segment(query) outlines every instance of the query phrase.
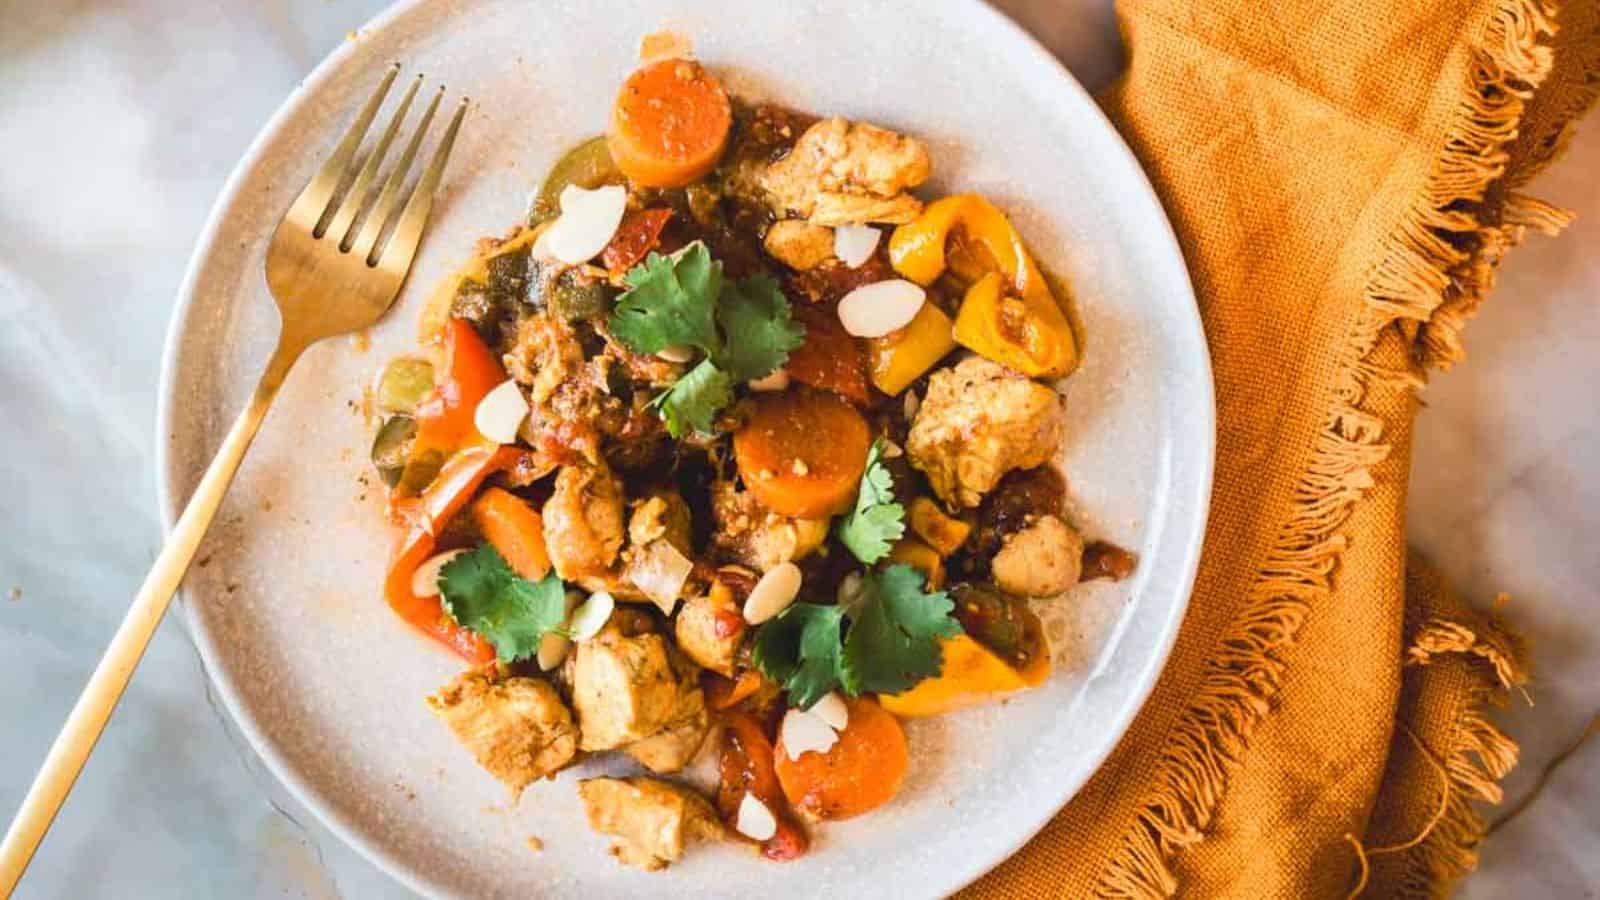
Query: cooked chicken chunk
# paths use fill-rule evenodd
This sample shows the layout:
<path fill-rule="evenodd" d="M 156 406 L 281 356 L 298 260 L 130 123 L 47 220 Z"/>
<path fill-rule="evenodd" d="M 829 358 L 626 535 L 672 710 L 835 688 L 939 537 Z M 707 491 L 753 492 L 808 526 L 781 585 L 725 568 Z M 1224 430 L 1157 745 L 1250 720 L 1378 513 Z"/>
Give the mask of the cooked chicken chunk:
<path fill-rule="evenodd" d="M 685 695 L 699 691 L 692 664 L 673 652 L 665 635 L 650 632 L 627 635 L 615 619 L 593 639 L 578 644 L 573 655 L 571 678 L 572 702 L 580 728 L 582 750 L 593 751 L 619 748 L 652 737 L 686 719 L 685 706 L 694 702 Z"/>
<path fill-rule="evenodd" d="M 802 558 L 822 545 L 828 534 L 828 519 L 793 519 L 771 512 L 750 493 L 736 490 L 732 482 L 716 482 L 710 490 L 713 521 L 712 545 L 730 559 L 763 572 L 783 562 Z"/>
<path fill-rule="evenodd" d="M 674 632 L 679 648 L 698 665 L 728 677 L 733 677 L 735 658 L 745 635 L 745 626 L 740 605 L 734 600 L 731 590 L 721 579 L 713 580 L 707 594 L 688 598 L 677 612 L 674 623 Z"/>
<path fill-rule="evenodd" d="M 661 492 L 637 502 L 630 515 L 628 531 L 630 544 L 642 548 L 657 539 L 664 539 L 686 557 L 692 555 L 691 537 L 692 523 L 692 513 L 687 503 L 677 493 Z"/>
<path fill-rule="evenodd" d="M 913 220 L 921 211 L 921 203 L 905 192 L 928 179 L 931 169 L 929 154 L 920 141 L 883 128 L 836 117 L 817 122 L 805 131 L 789 154 L 766 168 L 761 184 L 778 204 L 817 225 L 859 224 L 868 222 L 903 223 Z"/>
<path fill-rule="evenodd" d="M 1078 582 L 1081 572 L 1084 541 L 1076 531 L 1054 515 L 1046 515 L 1037 519 L 1022 530 L 1008 537 L 992 561 L 991 569 L 996 586 L 1009 593 L 1029 597 L 1050 597 L 1065 592 Z"/>
<path fill-rule="evenodd" d="M 694 680 L 681 682 L 677 704 L 665 729 L 653 736 L 626 746 L 624 750 L 644 767 L 656 773 L 663 774 L 678 772 L 692 761 L 706 741 L 711 725 L 703 691 Z"/>
<path fill-rule="evenodd" d="M 650 871 L 659 870 L 680 859 L 689 844 L 697 840 L 721 838 L 725 831 L 709 802 L 686 786 L 645 776 L 624 779 L 601 777 L 579 781 L 579 791 L 591 828 L 619 839 L 610 849 L 620 862 Z"/>
<path fill-rule="evenodd" d="M 954 366 L 935 372 L 911 427 L 906 447 L 911 463 L 926 474 L 935 493 L 948 504 L 972 507 L 1011 469 L 1037 467 L 1050 459 L 1061 442 L 1064 424 L 1063 400 L 1055 390 L 1026 378 L 984 358 L 973 355 Z"/>
<path fill-rule="evenodd" d="M 764 247 L 769 255 L 793 269 L 800 271 L 811 270 L 834 256 L 834 234 L 831 228 L 794 219 L 776 221 L 769 228 L 764 239 Z"/>
<path fill-rule="evenodd" d="M 604 572 L 616 560 L 623 538 L 623 488 L 607 466 L 602 464 L 562 466 L 556 477 L 553 494 L 543 507 L 543 531 L 553 567 L 562 579 L 570 581 Z"/>
<path fill-rule="evenodd" d="M 572 761 L 577 750 L 577 732 L 571 715 L 554 687 L 545 680 L 468 670 L 426 699 L 431 711 L 446 724 L 483 767 L 518 794 L 531 782 L 552 775 Z"/>

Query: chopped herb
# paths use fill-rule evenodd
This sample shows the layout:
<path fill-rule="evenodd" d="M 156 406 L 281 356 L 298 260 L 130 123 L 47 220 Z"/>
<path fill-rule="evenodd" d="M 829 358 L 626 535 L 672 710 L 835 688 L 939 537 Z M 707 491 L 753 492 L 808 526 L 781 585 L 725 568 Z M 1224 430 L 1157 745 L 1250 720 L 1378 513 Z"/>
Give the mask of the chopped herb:
<path fill-rule="evenodd" d="M 837 529 L 838 538 L 862 562 L 871 565 L 886 556 L 893 545 L 905 533 L 905 514 L 903 506 L 894 500 L 892 473 L 882 462 L 882 439 L 875 441 L 869 450 L 855 506 L 840 522 Z"/>
<path fill-rule="evenodd" d="M 518 576 L 491 544 L 484 544 L 475 550 L 460 555 L 443 565 L 438 582 L 443 607 L 460 625 L 481 635 L 494 646 L 501 661 L 508 662 L 533 657 L 544 635 L 560 629 L 566 616 L 564 583 L 553 571 L 537 582 L 531 582 Z"/>

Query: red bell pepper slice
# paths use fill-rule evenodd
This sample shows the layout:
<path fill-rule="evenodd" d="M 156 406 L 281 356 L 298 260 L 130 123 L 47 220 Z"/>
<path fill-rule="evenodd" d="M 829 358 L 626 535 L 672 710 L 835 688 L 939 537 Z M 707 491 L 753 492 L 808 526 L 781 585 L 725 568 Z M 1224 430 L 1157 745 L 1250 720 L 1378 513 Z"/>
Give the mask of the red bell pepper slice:
<path fill-rule="evenodd" d="M 775 772 L 773 743 L 755 719 L 745 713 L 732 713 L 724 717 L 723 743 L 719 763 L 720 778 L 717 790 L 717 805 L 723 818 L 732 827 L 736 821 L 738 809 L 746 793 L 752 794 L 772 811 L 777 822 L 777 832 L 762 844 L 762 856 L 775 861 L 788 861 L 803 855 L 808 849 L 809 839 L 795 822 Z"/>
<path fill-rule="evenodd" d="M 389 605 L 401 618 L 442 643 L 473 665 L 487 663 L 495 657 L 494 649 L 481 636 L 459 625 L 444 611 L 439 595 L 417 596 L 411 586 L 413 573 L 435 550 L 438 531 L 468 502 L 491 473 L 513 466 L 526 451 L 517 448 L 494 445 L 472 445 L 458 451 L 442 467 L 437 477 L 417 499 L 405 509 L 408 524 L 395 550 L 384 583 L 385 598 Z"/>
<path fill-rule="evenodd" d="M 625 216 L 612 239 L 599 255 L 601 261 L 611 275 L 622 275 L 645 258 L 649 252 L 659 244 L 661 233 L 673 213 L 670 208 L 652 208 L 629 212 Z"/>
<path fill-rule="evenodd" d="M 444 344 L 448 373 L 415 409 L 417 431 L 410 458 L 413 463 L 433 453 L 438 458 L 446 457 L 468 443 L 482 442 L 473 421 L 476 408 L 485 395 L 507 379 L 507 375 L 501 362 L 469 323 L 452 317 L 444 332 Z"/>

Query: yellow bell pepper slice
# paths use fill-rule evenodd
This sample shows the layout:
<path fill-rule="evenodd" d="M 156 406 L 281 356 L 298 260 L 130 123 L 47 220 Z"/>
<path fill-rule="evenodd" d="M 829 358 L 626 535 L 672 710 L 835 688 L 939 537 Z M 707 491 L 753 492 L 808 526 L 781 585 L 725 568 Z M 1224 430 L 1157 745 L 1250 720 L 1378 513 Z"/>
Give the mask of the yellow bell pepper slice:
<path fill-rule="evenodd" d="M 925 588 L 930 591 L 938 591 L 943 587 L 945 574 L 942 558 L 937 550 L 915 537 L 907 536 L 897 541 L 885 558 L 885 564 L 894 563 L 901 563 L 919 571 L 925 576 Z"/>
<path fill-rule="evenodd" d="M 1002 212 L 980 195 L 966 194 L 944 198 L 927 206 L 916 220 L 897 227 L 890 239 L 888 251 L 892 265 L 903 277 L 928 286 L 949 268 L 965 280 L 975 282 L 956 317 L 955 339 L 964 346 L 1032 377 L 1062 378 L 1077 365 L 1077 347 L 1071 328 L 1059 302 L 1016 231 Z M 979 295 L 972 293 L 992 272 L 1001 275 Z M 984 304 L 969 314 L 965 307 L 975 298 Z M 1001 302 L 1001 293 L 1014 302 Z"/>
<path fill-rule="evenodd" d="M 965 542 L 972 529 L 971 524 L 951 516 L 944 512 L 934 500 L 919 496 L 912 500 L 908 508 L 908 520 L 911 531 L 943 556 L 950 556 Z"/>
<path fill-rule="evenodd" d="M 870 376 L 875 386 L 889 396 L 896 396 L 956 347 L 951 318 L 931 303 L 924 303 L 914 318 L 904 328 L 885 336 L 868 340 Z"/>
<path fill-rule="evenodd" d="M 941 640 L 943 659 L 940 675 L 922 681 L 907 691 L 892 695 L 881 695 L 878 699 L 883 708 L 900 717 L 929 717 L 993 701 L 1040 684 L 1047 678 L 1051 669 L 1050 654 L 1044 644 L 1023 669 L 1014 669 L 977 641 L 964 634 Z"/>
<path fill-rule="evenodd" d="M 990 271 L 968 289 L 956 317 L 953 334 L 957 342 L 987 358 L 1031 377 L 1052 378 L 1063 377 L 1073 367 L 1076 357 L 1074 341 L 1069 327 L 1052 300 L 1043 308 L 1054 314 L 1056 321 L 1039 313 L 1039 304 L 1005 293 L 1001 273 Z"/>

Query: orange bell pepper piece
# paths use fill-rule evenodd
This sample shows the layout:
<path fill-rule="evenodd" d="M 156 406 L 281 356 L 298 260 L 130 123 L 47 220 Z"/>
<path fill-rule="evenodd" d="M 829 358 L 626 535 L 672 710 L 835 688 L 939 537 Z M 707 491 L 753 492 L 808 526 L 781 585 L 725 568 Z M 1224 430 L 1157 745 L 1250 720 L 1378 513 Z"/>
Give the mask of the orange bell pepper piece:
<path fill-rule="evenodd" d="M 939 675 L 922 681 L 907 691 L 892 695 L 879 695 L 879 703 L 887 710 L 901 717 L 924 717 L 937 715 L 992 701 L 1042 683 L 1051 672 L 1051 657 L 1036 619 L 1029 615 L 1028 628 L 1036 634 L 1038 651 L 1032 655 L 1022 669 L 1013 668 L 982 644 L 965 634 L 941 640 L 942 662 Z"/>
<path fill-rule="evenodd" d="M 891 263 L 902 276 L 924 285 L 930 284 L 949 268 L 966 281 L 982 283 L 986 274 L 998 272 L 1003 278 L 992 282 L 996 294 L 1002 285 L 1021 302 L 1003 305 L 996 300 L 968 315 L 964 299 L 955 327 L 955 340 L 975 351 L 1032 377 L 1063 377 L 1077 365 L 1076 342 L 1062 307 L 1013 226 L 1001 211 L 980 195 L 964 194 L 944 198 L 927 206 L 916 220 L 897 227 L 890 239 L 888 251 Z"/>
<path fill-rule="evenodd" d="M 414 571 L 435 552 L 438 532 L 471 498 L 481 484 L 494 472 L 512 465 L 526 451 L 495 445 L 474 445 L 460 450 L 446 462 L 435 479 L 407 510 L 410 521 L 394 552 L 384 581 L 384 592 L 387 603 L 401 618 L 442 643 L 471 664 L 484 664 L 495 657 L 495 651 L 481 636 L 460 626 L 443 609 L 439 595 L 421 597 L 413 593 L 411 584 Z"/>

